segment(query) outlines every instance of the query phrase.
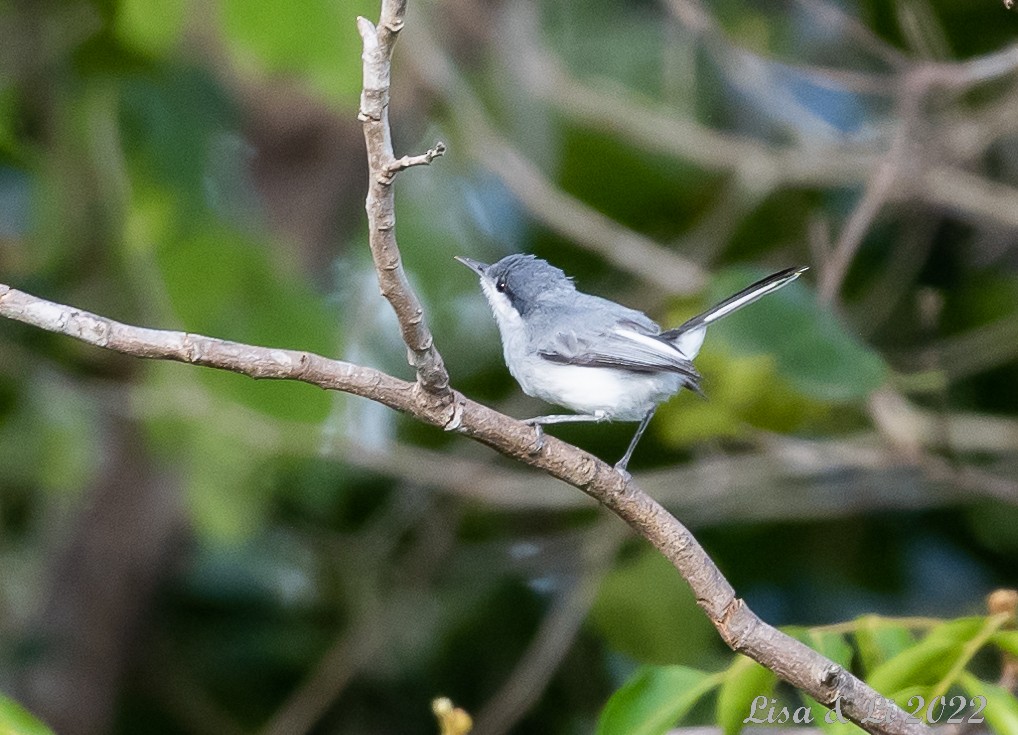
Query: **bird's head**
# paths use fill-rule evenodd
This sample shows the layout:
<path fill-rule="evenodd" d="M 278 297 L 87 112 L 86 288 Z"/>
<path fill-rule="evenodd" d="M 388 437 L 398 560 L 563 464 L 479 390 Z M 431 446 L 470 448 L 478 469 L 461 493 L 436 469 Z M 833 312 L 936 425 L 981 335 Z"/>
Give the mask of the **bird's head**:
<path fill-rule="evenodd" d="M 490 265 L 469 258 L 457 256 L 457 260 L 475 272 L 479 277 L 482 289 L 501 325 L 503 320 L 527 315 L 537 303 L 559 294 L 575 291 L 573 283 L 562 271 L 547 262 L 532 255 L 512 254 Z"/>

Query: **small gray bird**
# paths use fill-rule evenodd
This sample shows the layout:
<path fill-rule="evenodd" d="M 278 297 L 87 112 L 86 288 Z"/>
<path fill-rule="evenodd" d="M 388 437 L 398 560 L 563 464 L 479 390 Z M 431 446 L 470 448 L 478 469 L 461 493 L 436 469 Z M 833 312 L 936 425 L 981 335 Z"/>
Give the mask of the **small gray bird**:
<path fill-rule="evenodd" d="M 623 457 L 614 465 L 622 474 L 658 405 L 669 399 L 684 387 L 700 393 L 700 376 L 692 363 L 703 342 L 708 325 L 795 280 L 807 267 L 786 269 L 762 279 L 674 329 L 664 331 L 645 314 L 606 299 L 579 292 L 563 271 L 532 255 L 513 254 L 489 265 L 464 257 L 455 258 L 479 275 L 482 290 L 492 309 L 501 335 L 507 367 L 526 394 L 572 410 L 577 414 L 539 416 L 525 421 L 537 428 L 539 439 L 544 425 L 569 422 L 640 421 L 639 427 Z"/>

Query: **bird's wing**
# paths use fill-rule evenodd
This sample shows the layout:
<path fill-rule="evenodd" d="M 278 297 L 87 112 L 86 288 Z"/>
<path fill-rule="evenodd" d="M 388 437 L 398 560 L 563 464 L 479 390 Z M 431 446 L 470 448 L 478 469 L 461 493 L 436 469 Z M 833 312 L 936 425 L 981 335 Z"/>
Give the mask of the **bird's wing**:
<path fill-rule="evenodd" d="M 591 367 L 613 368 L 641 372 L 673 372 L 684 376 L 688 386 L 697 389 L 700 377 L 692 363 L 670 344 L 655 334 L 649 334 L 646 325 L 638 322 L 620 321 L 605 329 L 589 332 L 574 330 L 565 330 L 554 333 L 538 347 L 538 353 L 542 358 L 555 363 Z"/>

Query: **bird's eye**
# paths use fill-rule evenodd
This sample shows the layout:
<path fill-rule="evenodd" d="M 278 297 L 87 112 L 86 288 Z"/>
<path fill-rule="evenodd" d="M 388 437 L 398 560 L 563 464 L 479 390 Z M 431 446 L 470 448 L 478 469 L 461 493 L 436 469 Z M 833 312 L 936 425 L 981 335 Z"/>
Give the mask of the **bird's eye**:
<path fill-rule="evenodd" d="M 496 287 L 497 291 L 501 293 L 505 293 L 507 289 L 507 284 L 505 278 L 500 278 L 496 283 Z"/>

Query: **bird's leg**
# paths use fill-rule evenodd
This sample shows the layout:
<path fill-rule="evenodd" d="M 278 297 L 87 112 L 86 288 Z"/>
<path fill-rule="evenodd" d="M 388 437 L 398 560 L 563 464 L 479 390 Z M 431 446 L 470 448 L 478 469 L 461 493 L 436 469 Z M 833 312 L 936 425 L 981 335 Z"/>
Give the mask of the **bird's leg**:
<path fill-rule="evenodd" d="M 629 446 L 624 455 L 615 465 L 615 469 L 628 479 L 629 474 L 626 468 L 639 440 L 650 422 L 655 412 L 656 407 L 650 410 L 642 420 Z"/>
<path fill-rule="evenodd" d="M 543 442 L 544 433 L 542 425 L 563 423 L 586 422 L 601 422 L 607 420 L 607 415 L 603 410 L 599 410 L 590 415 L 582 414 L 550 415 L 534 417 L 523 421 L 535 428 L 535 448 L 532 453 L 535 454 L 543 448 L 544 440 Z"/>

